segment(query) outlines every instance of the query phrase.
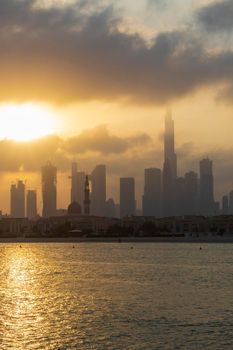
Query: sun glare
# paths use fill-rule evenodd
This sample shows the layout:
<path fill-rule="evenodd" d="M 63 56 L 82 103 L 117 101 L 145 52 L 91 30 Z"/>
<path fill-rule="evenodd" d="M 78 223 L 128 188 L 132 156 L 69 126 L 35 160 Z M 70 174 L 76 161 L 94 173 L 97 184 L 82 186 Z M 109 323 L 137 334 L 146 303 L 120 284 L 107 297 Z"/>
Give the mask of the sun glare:
<path fill-rule="evenodd" d="M 17 141 L 29 141 L 37 139 L 51 134 L 56 132 L 56 128 L 55 117 L 49 109 L 50 108 L 30 103 L 32 104 L 20 104 L 4 105 L 0 106 L 0 139 L 9 139 Z"/>

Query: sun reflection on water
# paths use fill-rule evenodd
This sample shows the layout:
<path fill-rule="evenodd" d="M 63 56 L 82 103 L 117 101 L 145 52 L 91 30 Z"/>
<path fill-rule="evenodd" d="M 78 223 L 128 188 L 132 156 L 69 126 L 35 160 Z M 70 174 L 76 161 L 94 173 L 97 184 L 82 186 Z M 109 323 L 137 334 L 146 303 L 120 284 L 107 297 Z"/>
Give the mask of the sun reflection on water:
<path fill-rule="evenodd" d="M 65 329 L 70 330 L 72 322 L 77 322 L 76 312 L 72 311 L 78 304 L 73 297 L 73 281 L 63 273 L 63 264 L 58 265 L 57 260 L 62 257 L 57 249 L 51 250 L 45 245 L 43 248 L 39 245 L 23 244 L 21 248 L 19 244 L 6 246 L 0 246 L 0 263 L 3 267 L 0 273 L 0 340 L 0 350 L 1 348 L 1 339 L 3 339 L 3 343 L 8 345 L 2 349 L 24 350 L 41 349 L 45 350 L 50 349 L 57 349 L 57 345 L 65 336 Z M 66 289 L 67 277 L 69 282 Z M 72 312 L 68 311 L 70 307 Z"/>
<path fill-rule="evenodd" d="M 18 245 L 13 245 L 4 249 L 4 269 L 1 274 L 0 278 L 3 283 L 0 294 L 1 300 L 0 312 L 1 322 L 4 325 L 2 337 L 10 344 L 9 349 L 22 350 L 38 348 L 39 340 L 44 334 L 48 334 L 46 327 L 49 323 L 49 316 L 50 312 L 49 305 L 43 295 L 46 289 L 47 279 L 43 280 L 43 269 L 47 268 L 39 265 L 38 249 L 31 247 L 28 249 L 27 245 L 21 247 Z M 10 337 L 10 341 L 6 340 Z M 32 341 L 33 334 L 33 343 Z"/>
<path fill-rule="evenodd" d="M 5 332 L 14 334 L 14 340 L 12 346 L 16 346 L 18 342 L 27 337 L 27 333 L 31 323 L 29 315 L 33 313 L 36 306 L 35 301 L 35 293 L 36 291 L 33 279 L 33 272 L 31 268 L 34 257 L 33 251 L 26 250 L 15 245 L 13 248 L 5 248 L 5 268 L 3 272 L 5 278 L 1 279 L 6 282 L 2 290 L 4 291 L 1 299 L 3 300 L 2 305 L 3 309 L 1 313 L 5 318 L 2 320 L 7 327 L 5 327 Z M 7 337 L 7 334 L 3 335 Z"/>

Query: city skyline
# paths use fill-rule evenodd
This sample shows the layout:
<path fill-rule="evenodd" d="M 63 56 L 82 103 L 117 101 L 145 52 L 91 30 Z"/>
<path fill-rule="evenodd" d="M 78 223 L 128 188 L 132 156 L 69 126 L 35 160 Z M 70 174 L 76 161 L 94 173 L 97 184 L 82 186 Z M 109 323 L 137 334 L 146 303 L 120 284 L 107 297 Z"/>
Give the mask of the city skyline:
<path fill-rule="evenodd" d="M 0 165 L 0 194 L 3 210 L 8 212 L 10 207 L 8 185 L 18 179 L 30 178 L 30 187 L 37 189 L 39 211 L 42 211 L 39 168 L 48 158 L 59 168 L 58 181 L 60 192 L 58 196 L 58 207 L 65 207 L 69 201 L 70 183 L 70 163 L 76 158 L 79 168 L 90 174 L 97 164 L 106 164 L 111 179 L 108 184 L 108 197 L 114 197 L 119 203 L 118 178 L 134 176 L 137 186 L 136 199 L 140 203 L 144 185 L 143 178 L 143 169 L 156 167 L 163 169 L 163 118 L 165 110 L 172 110 L 176 124 L 176 152 L 179 159 L 179 176 L 192 169 L 198 173 L 198 161 L 209 156 L 214 162 L 216 199 L 221 200 L 222 193 L 227 193 L 232 186 L 233 153 L 232 138 L 233 123 L 232 112 L 232 76 L 233 46 L 231 26 L 231 1 L 177 0 L 171 1 L 142 0 L 96 1 L 54 0 L 49 2 L 29 0 L 15 1 L 5 0 L 0 3 L 1 24 L 0 37 L 3 41 L 4 49 L 0 59 L 0 67 L 3 87 L 0 92 L 0 151 L 2 158 Z M 216 15 L 219 11 L 223 20 Z"/>
<path fill-rule="evenodd" d="M 134 177 L 119 177 L 119 202 L 114 198 L 107 196 L 107 181 L 109 175 L 105 164 L 96 165 L 89 175 L 79 168 L 77 162 L 72 161 L 70 172 L 70 196 L 67 204 L 64 208 L 59 207 L 57 198 L 60 188 L 57 183 L 58 169 L 49 161 L 41 169 L 42 217 L 46 218 L 64 214 L 68 211 L 75 212 L 76 208 L 81 215 L 89 215 L 102 217 L 106 216 L 121 217 L 137 215 L 160 217 L 182 216 L 187 215 L 191 216 L 202 215 L 207 217 L 221 214 L 226 215 L 233 213 L 232 208 L 233 204 L 232 197 L 233 190 L 229 189 L 227 194 L 223 193 L 221 199 L 217 201 L 215 195 L 215 182 L 213 168 L 213 161 L 207 157 L 199 160 L 199 173 L 190 169 L 182 175 L 179 172 L 178 163 L 179 159 L 176 154 L 175 129 L 175 122 L 170 111 L 164 117 L 164 160 L 162 169 L 154 167 L 144 169 L 144 189 L 141 195 L 141 205 L 137 202 L 136 193 L 137 184 Z M 37 214 L 41 214 L 37 210 L 37 192 L 26 188 L 26 183 L 19 179 L 16 184 L 12 184 L 10 188 L 10 213 L 12 217 L 21 217 L 36 218 Z"/>
<path fill-rule="evenodd" d="M 121 171 L 116 170 L 114 164 L 108 160 L 108 156 L 106 156 L 106 165 L 108 170 L 107 179 L 107 198 L 113 198 L 117 204 L 120 200 L 118 179 L 123 176 L 127 177 L 134 176 L 136 184 L 136 199 L 140 210 L 143 206 L 143 202 L 142 197 L 144 185 L 144 169 L 155 168 L 163 169 L 164 159 L 164 148 L 162 140 L 158 157 L 158 151 L 153 143 L 150 146 L 150 159 L 135 158 L 132 166 L 123 168 L 124 158 L 122 161 L 122 165 L 118 163 Z M 178 153 L 178 176 L 183 176 L 186 172 L 193 171 L 199 174 L 199 160 L 209 157 L 214 163 L 215 187 L 215 197 L 220 203 L 222 200 L 222 196 L 227 194 L 233 187 L 233 180 L 231 180 L 231 173 L 223 174 L 221 170 L 219 156 L 213 157 L 207 153 L 203 152 L 199 157 L 189 158 L 189 144 L 184 145 L 182 149 L 179 146 L 179 141 L 176 135 L 176 149 Z M 18 172 L 10 172 L 6 177 L 2 171 L 0 179 L 2 184 L 1 189 L 3 199 L 1 206 L 3 212 L 10 212 L 9 185 L 8 175 L 10 178 L 10 182 L 15 183 L 17 179 L 28 180 L 28 188 L 36 188 L 38 195 L 38 211 L 42 212 L 41 181 L 39 168 L 40 166 L 38 163 L 38 168 L 28 174 L 23 168 Z M 70 169 L 72 162 L 67 159 L 65 166 L 58 163 L 53 162 L 58 168 L 58 183 L 59 187 L 58 196 L 58 208 L 66 208 L 70 202 L 71 192 L 71 180 L 72 174 Z M 91 174 L 96 166 L 95 159 L 103 160 L 99 164 L 104 163 L 105 156 L 100 158 L 98 156 L 89 161 L 82 158 L 78 161 L 78 169 L 77 173 L 80 183 L 84 183 L 85 173 Z M 225 182 L 221 179 L 225 174 L 230 180 Z M 179 133 L 176 125 L 175 134 Z M 140 136 L 137 142 L 141 143 Z M 188 152 L 185 155 L 181 152 Z M 25 142 L 20 144 L 25 146 Z M 46 162 L 44 158 L 42 164 Z M 79 191 L 79 197 L 82 192 Z M 77 154 L 76 158 L 80 158 Z M 83 202 L 83 197 L 80 201 Z"/>
<path fill-rule="evenodd" d="M 110 129 L 103 126 L 80 134 L 80 150 L 83 146 L 82 143 L 90 145 L 92 137 L 94 145 L 100 149 L 99 151 L 87 151 L 83 154 L 77 153 L 76 157 L 80 169 L 84 169 L 87 173 L 91 173 L 96 164 L 106 164 L 111 178 L 108 182 L 108 192 L 110 197 L 114 197 L 119 201 L 117 193 L 117 179 L 121 176 L 134 176 L 137 183 L 137 200 L 141 203 L 141 194 L 143 190 L 143 174 L 144 168 L 151 168 L 155 167 L 162 168 L 163 160 L 163 144 L 161 136 L 163 132 L 162 128 L 151 130 L 149 134 L 141 134 L 136 133 L 132 136 L 125 139 L 111 133 Z M 9 183 L 15 182 L 18 179 L 23 179 L 30 178 L 30 182 L 29 187 L 40 189 L 40 180 L 39 167 L 48 159 L 46 149 L 51 147 L 56 148 L 57 144 L 61 140 L 56 137 L 49 136 L 48 138 L 42 139 L 32 142 L 26 142 L 15 143 L 15 141 L 1 141 L 2 146 L 11 148 L 11 152 L 15 153 L 16 163 L 7 165 L 9 154 L 4 155 L 2 169 L 0 172 L 2 207 L 3 211 L 9 211 L 10 206 L 8 192 Z M 233 186 L 232 173 L 233 165 L 231 162 L 231 153 L 230 149 L 226 151 L 226 155 L 221 155 L 221 150 L 203 151 L 192 154 L 199 148 L 195 140 L 190 140 L 188 133 L 186 137 L 189 141 L 182 144 L 179 139 L 180 132 L 179 128 L 183 128 L 184 122 L 180 127 L 179 116 L 175 110 L 177 148 L 177 152 L 179 157 L 179 171 L 181 175 L 193 168 L 194 172 L 199 172 L 199 160 L 208 156 L 214 161 L 214 170 L 216 182 L 216 197 L 219 201 L 223 193 L 228 191 Z M 59 167 L 58 181 L 62 194 L 58 194 L 58 201 L 60 207 L 64 207 L 68 202 L 70 187 L 70 179 L 69 181 L 71 159 L 63 159 L 63 153 L 60 155 L 56 154 L 49 157 Z M 104 147 L 101 147 L 101 137 L 105 145 L 105 142 L 110 143 L 110 153 L 104 153 Z M 79 142 L 74 150 L 78 152 Z M 163 122 L 164 111 L 160 116 Z M 33 162 L 33 167 L 31 167 L 32 158 L 36 158 Z M 133 168 L 133 174 L 128 170 Z M 156 141 L 152 138 L 156 135 Z M 117 148 L 116 153 L 114 154 L 116 146 Z M 126 166 L 130 163 L 130 167 Z"/>

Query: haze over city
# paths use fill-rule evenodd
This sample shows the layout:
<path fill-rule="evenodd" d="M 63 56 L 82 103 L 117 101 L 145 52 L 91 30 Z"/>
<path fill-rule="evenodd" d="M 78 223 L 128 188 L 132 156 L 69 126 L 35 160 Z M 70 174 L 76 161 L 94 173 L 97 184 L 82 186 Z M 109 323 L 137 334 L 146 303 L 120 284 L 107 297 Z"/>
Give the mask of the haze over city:
<path fill-rule="evenodd" d="M 208 156 L 214 163 L 216 200 L 233 188 L 232 173 L 232 72 L 233 61 L 232 30 L 232 1 L 142 1 L 112 1 L 24 1 L 3 0 L 0 5 L 0 37 L 3 49 L 0 56 L 1 86 L 0 96 L 1 148 L 2 159 L 0 167 L 1 209 L 9 213 L 9 186 L 18 179 L 27 179 L 27 186 L 41 192 L 41 179 L 40 168 L 49 159 L 58 167 L 58 208 L 68 207 L 70 199 L 70 163 L 76 160 L 80 169 L 90 173 L 96 164 L 106 164 L 108 171 L 107 195 L 119 201 L 119 176 L 135 176 L 137 187 L 137 200 L 141 208 L 144 168 L 163 167 L 163 140 L 164 116 L 167 110 L 171 110 L 176 124 L 176 147 L 178 159 L 178 172 L 180 176 L 190 170 L 198 170 L 199 160 Z M 42 210 L 42 202 L 39 198 L 39 209 Z"/>

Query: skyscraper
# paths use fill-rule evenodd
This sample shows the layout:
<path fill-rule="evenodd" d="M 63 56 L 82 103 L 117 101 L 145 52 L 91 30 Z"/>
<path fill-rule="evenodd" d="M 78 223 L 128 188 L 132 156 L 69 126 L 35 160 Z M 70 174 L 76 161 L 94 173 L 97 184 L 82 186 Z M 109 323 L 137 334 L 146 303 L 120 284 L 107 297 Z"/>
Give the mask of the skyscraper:
<path fill-rule="evenodd" d="M 27 218 L 32 219 L 36 218 L 37 214 L 37 195 L 35 190 L 28 190 L 27 193 L 27 201 L 26 199 L 27 206 L 26 204 L 27 210 Z"/>
<path fill-rule="evenodd" d="M 229 214 L 232 215 L 233 215 L 233 190 L 232 190 L 229 195 Z"/>
<path fill-rule="evenodd" d="M 106 212 L 105 210 L 106 198 L 106 166 L 104 165 L 98 165 L 93 171 L 90 178 L 92 187 L 91 196 L 91 211 L 92 215 L 101 216 L 105 216 Z"/>
<path fill-rule="evenodd" d="M 81 205 L 83 213 L 84 211 L 84 205 L 83 207 L 84 199 L 84 193 L 86 177 L 85 172 L 77 172 L 77 202 Z"/>
<path fill-rule="evenodd" d="M 175 181 L 177 177 L 177 159 L 175 151 L 175 143 L 174 126 L 174 122 L 171 113 L 168 113 L 165 118 L 165 122 L 164 145 L 164 156 L 163 179 L 163 216 L 172 216 L 175 211 L 175 205 L 174 201 L 175 197 Z"/>
<path fill-rule="evenodd" d="M 161 174 L 161 170 L 156 168 L 151 168 L 149 169 L 145 169 L 145 181 L 144 185 L 143 206 L 143 215 L 146 216 L 153 216 L 160 217 L 161 215 L 161 189 L 162 191 L 161 184 L 162 178 Z"/>
<path fill-rule="evenodd" d="M 134 178 L 120 178 L 120 216 L 123 217 L 134 215 L 135 215 L 135 188 L 135 182 Z"/>
<path fill-rule="evenodd" d="M 229 213 L 229 205 L 228 196 L 226 195 L 225 194 L 222 198 L 222 214 L 224 215 L 228 215 Z"/>
<path fill-rule="evenodd" d="M 71 166 L 71 198 L 71 203 L 74 202 L 78 202 L 78 182 L 77 175 L 78 177 L 77 167 L 77 163 L 75 162 L 73 162 Z"/>
<path fill-rule="evenodd" d="M 185 173 L 185 197 L 184 214 L 187 215 L 197 215 L 198 213 L 198 174 L 193 171 L 192 171 Z"/>
<path fill-rule="evenodd" d="M 81 207 L 83 210 L 84 197 L 84 193 L 86 176 L 84 172 L 79 172 L 78 170 L 77 163 L 75 162 L 73 162 L 71 168 L 71 176 L 69 177 L 71 180 L 71 203 L 74 202 L 78 203 Z"/>
<path fill-rule="evenodd" d="M 165 118 L 165 123 L 164 144 L 164 161 L 169 163 L 172 178 L 174 181 L 177 177 L 177 157 L 175 151 L 175 142 L 174 125 L 174 121 L 173 121 L 171 113 L 167 113 L 166 117 Z"/>
<path fill-rule="evenodd" d="M 84 214 L 87 216 L 91 215 L 90 214 L 90 207 L 91 203 L 90 198 L 90 193 L 89 180 L 88 175 L 86 175 L 84 191 Z"/>
<path fill-rule="evenodd" d="M 17 190 L 17 186 L 16 184 L 12 184 L 10 190 L 10 212 L 12 217 L 17 217 L 18 211 L 18 201 Z"/>
<path fill-rule="evenodd" d="M 11 216 L 17 218 L 24 218 L 25 216 L 25 185 L 23 181 L 20 180 L 16 183 L 18 184 L 13 184 L 11 187 L 11 196 L 10 200 L 11 212 Z"/>
<path fill-rule="evenodd" d="M 183 177 L 179 177 L 175 180 L 174 185 L 174 190 L 173 188 L 174 194 L 173 201 L 173 207 L 172 212 L 174 216 L 183 216 L 185 211 L 185 178 Z"/>
<path fill-rule="evenodd" d="M 163 192 L 162 209 L 163 207 L 162 214 L 165 218 L 166 217 L 172 216 L 174 212 L 174 199 L 175 195 L 174 186 L 174 181 L 172 177 L 172 173 L 169 161 L 165 161 L 164 163 L 163 172 Z"/>
<path fill-rule="evenodd" d="M 115 218 L 116 216 L 116 206 L 114 200 L 111 198 L 107 200 L 106 203 L 106 216 L 111 218 Z"/>
<path fill-rule="evenodd" d="M 213 170 L 213 166 L 212 161 L 207 158 L 200 161 L 200 201 L 199 205 L 200 209 L 200 214 L 207 216 L 212 216 L 214 213 L 214 185 Z"/>
<path fill-rule="evenodd" d="M 49 217 L 54 216 L 56 215 L 57 203 L 57 168 L 53 166 L 49 161 L 45 166 L 42 167 L 42 191 L 43 207 L 43 211 L 42 213 L 43 217 Z"/>

